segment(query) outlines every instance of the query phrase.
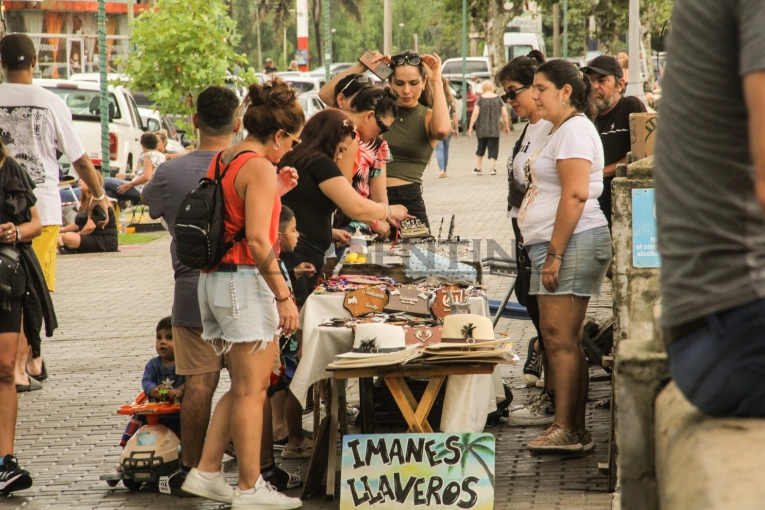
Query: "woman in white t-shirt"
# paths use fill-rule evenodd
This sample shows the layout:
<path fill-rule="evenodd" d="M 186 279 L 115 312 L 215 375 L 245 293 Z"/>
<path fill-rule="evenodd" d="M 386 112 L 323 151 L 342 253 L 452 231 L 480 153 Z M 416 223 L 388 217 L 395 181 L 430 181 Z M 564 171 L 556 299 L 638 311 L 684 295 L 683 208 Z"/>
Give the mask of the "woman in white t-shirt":
<path fill-rule="evenodd" d="M 541 117 L 552 124 L 552 131 L 529 156 L 525 164 L 527 190 L 518 215 L 518 224 L 532 262 L 530 293 L 537 295 L 540 311 L 541 328 L 551 372 L 555 375 L 552 386 L 555 396 L 555 421 L 545 433 L 528 444 L 527 449 L 537 453 L 559 453 L 588 451 L 594 448 L 594 443 L 585 428 L 585 409 L 589 384 L 586 358 L 581 345 L 582 330 L 589 297 L 599 295 L 612 254 L 611 240 L 606 219 L 596 200 L 603 191 L 602 176 L 604 164 L 603 148 L 597 130 L 584 113 L 590 114 L 592 89 L 590 81 L 569 62 L 555 59 L 540 66 L 535 76 L 533 97 Z"/>
<path fill-rule="evenodd" d="M 494 80 L 506 92 L 501 98 L 512 107 L 519 117 L 527 118 L 528 122 L 517 141 L 507 165 L 509 190 L 508 197 L 508 215 L 512 220 L 512 226 L 516 243 L 516 259 L 518 275 L 515 285 L 515 293 L 519 303 L 525 306 L 536 330 L 536 337 L 529 340 L 527 359 L 523 368 L 523 378 L 527 385 L 534 387 L 541 377 L 544 345 L 540 325 L 539 309 L 536 296 L 529 294 L 531 264 L 517 221 L 518 212 L 526 189 L 524 167 L 529 155 L 540 146 L 552 128 L 552 124 L 542 119 L 536 108 L 532 93 L 534 76 L 538 67 L 545 62 L 544 56 L 537 50 L 526 56 L 517 57 L 503 67 Z M 544 412 L 541 405 L 536 405 L 539 400 L 551 400 L 545 387 L 541 395 L 531 400 L 528 405 L 511 413 L 509 422 L 517 425 L 552 424 L 552 416 Z M 545 374 L 545 385 L 550 381 L 549 373 Z"/>

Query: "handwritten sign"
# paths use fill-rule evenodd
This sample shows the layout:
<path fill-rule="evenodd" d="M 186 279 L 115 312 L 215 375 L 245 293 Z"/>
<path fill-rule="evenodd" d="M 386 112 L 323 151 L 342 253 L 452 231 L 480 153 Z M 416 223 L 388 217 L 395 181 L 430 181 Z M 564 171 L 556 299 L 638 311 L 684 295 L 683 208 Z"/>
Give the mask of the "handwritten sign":
<path fill-rule="evenodd" d="M 391 509 L 400 510 L 420 507 L 437 508 L 491 510 L 494 506 L 495 438 L 490 434 L 476 433 L 432 434 L 384 434 L 343 436 L 340 510 L 352 510 L 360 508 Z"/>
<path fill-rule="evenodd" d="M 632 201 L 633 259 L 633 267 L 654 268 L 661 266 L 657 243 L 657 230 L 655 212 L 655 194 L 654 189 L 632 189 Z"/>

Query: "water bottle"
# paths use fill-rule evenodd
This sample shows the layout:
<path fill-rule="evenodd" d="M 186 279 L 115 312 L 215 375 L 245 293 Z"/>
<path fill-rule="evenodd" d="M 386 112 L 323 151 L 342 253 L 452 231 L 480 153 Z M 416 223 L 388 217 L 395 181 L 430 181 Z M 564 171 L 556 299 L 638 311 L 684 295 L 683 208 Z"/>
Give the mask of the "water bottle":
<path fill-rule="evenodd" d="M 123 210 L 121 208 L 119 218 L 119 223 L 120 233 L 125 234 L 127 233 L 127 219 L 125 215 Z"/>

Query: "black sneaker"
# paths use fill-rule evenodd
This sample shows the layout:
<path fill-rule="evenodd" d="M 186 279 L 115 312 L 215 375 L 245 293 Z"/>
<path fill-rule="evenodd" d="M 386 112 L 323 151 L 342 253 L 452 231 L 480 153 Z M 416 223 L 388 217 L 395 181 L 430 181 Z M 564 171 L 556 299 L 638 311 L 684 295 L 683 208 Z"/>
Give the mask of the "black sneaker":
<path fill-rule="evenodd" d="M 185 492 L 180 489 L 183 484 L 185 479 L 180 470 L 171 475 L 167 478 L 164 477 L 160 478 L 159 489 L 159 493 L 169 494 L 183 498 L 194 497 L 194 495 Z"/>
<path fill-rule="evenodd" d="M 473 170 L 473 174 L 480 176 L 482 175 L 482 170 L 477 168 L 474 168 Z"/>
<path fill-rule="evenodd" d="M 16 457 L 10 454 L 3 457 L 3 463 L 0 467 L 0 493 L 5 494 L 12 492 L 24 490 L 30 488 L 33 484 L 32 478 L 26 470 L 22 470 L 18 465 Z"/>
<path fill-rule="evenodd" d="M 532 387 L 536 385 L 537 381 L 540 379 L 542 370 L 542 356 L 534 351 L 534 345 L 537 340 L 537 336 L 529 340 L 527 358 L 523 368 L 523 377 L 524 381 L 527 385 Z"/>
<path fill-rule="evenodd" d="M 261 474 L 264 480 L 274 486 L 277 490 L 281 492 L 288 489 L 293 489 L 302 485 L 302 479 L 298 475 L 289 473 L 278 466 L 274 465 L 274 467 L 268 471 L 262 471 Z"/>

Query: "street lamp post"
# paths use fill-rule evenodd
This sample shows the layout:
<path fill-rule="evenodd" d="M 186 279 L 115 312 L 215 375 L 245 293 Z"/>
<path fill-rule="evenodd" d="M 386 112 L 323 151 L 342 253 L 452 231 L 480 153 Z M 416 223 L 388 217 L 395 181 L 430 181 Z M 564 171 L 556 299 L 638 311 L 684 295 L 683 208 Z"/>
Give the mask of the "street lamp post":
<path fill-rule="evenodd" d="M 640 37 L 639 0 L 630 0 L 629 9 L 629 67 L 628 84 L 626 92 L 627 96 L 635 96 L 644 101 L 645 97 L 641 79 L 640 46 Z"/>

